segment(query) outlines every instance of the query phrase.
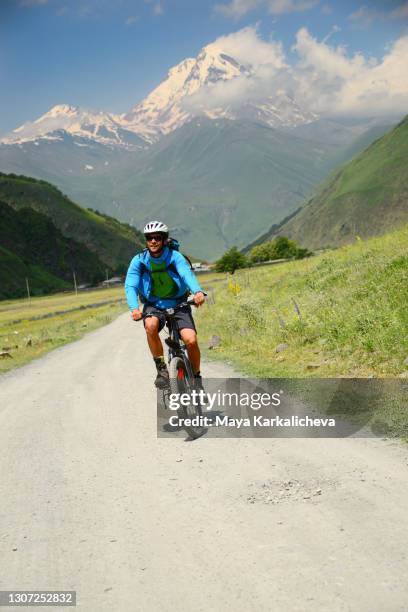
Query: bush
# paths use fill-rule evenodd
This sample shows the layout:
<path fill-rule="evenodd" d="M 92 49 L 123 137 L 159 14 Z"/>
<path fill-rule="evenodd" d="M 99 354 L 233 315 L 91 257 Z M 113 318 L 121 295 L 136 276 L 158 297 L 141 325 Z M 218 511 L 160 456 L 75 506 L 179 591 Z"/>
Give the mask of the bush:
<path fill-rule="evenodd" d="M 247 267 L 249 263 L 245 255 L 243 254 L 234 246 L 229 249 L 216 263 L 215 268 L 217 272 L 230 272 L 232 275 L 236 269 L 241 268 Z"/>
<path fill-rule="evenodd" d="M 250 252 L 249 257 L 251 263 L 256 263 L 270 260 L 296 258 L 297 259 L 301 259 L 312 254 L 308 249 L 299 247 L 295 241 L 291 240 L 284 236 L 280 236 L 271 241 L 253 247 Z"/>

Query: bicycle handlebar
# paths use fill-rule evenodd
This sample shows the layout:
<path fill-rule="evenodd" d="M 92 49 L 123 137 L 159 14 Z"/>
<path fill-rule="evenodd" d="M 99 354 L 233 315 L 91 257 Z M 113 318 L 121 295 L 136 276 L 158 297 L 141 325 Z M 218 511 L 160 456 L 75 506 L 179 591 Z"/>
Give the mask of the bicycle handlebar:
<path fill-rule="evenodd" d="M 197 306 L 194 301 L 194 300 L 193 296 L 189 296 L 185 301 L 180 303 L 173 307 L 172 308 L 164 309 L 163 310 L 164 313 L 167 313 L 167 311 L 174 311 L 186 306 Z M 149 314 L 145 315 L 143 312 L 141 318 L 136 320 L 135 322 L 137 322 L 149 317 L 153 315 Z M 202 292 L 206 297 L 208 294 L 204 292 Z M 167 314 L 171 314 L 170 312 Z"/>
<path fill-rule="evenodd" d="M 182 302 L 181 303 L 176 305 L 175 307 L 167 309 L 163 309 L 165 313 L 168 310 L 175 310 L 185 306 L 197 306 L 194 301 L 194 297 L 193 296 L 189 296 L 186 301 Z M 204 292 L 202 292 L 204 296 L 207 296 L 208 294 Z"/>

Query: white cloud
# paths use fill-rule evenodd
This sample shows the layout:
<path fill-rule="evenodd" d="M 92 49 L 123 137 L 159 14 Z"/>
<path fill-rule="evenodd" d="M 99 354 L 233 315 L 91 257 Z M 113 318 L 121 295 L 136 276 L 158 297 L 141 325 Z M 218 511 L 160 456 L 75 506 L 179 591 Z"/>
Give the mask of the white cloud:
<path fill-rule="evenodd" d="M 306 105 L 323 114 L 374 115 L 405 113 L 408 108 L 408 79 L 406 71 L 406 60 L 408 52 L 408 35 L 399 38 L 380 61 L 367 58 L 358 53 L 349 58 L 344 47 L 331 47 L 327 44 L 314 39 L 306 29 L 302 28 L 297 35 L 294 48 L 300 58 L 295 67 L 296 94 Z"/>
<path fill-rule="evenodd" d="M 227 36 L 220 37 L 211 46 L 223 51 L 248 67 L 247 72 L 232 79 L 202 88 L 189 98 L 189 108 L 233 108 L 247 102 L 254 102 L 268 96 L 280 96 L 285 94 L 295 99 L 302 108 L 326 116 L 380 116 L 405 114 L 408 109 L 408 79 L 405 60 L 408 56 L 408 34 L 397 40 L 381 59 L 368 58 L 359 53 L 348 55 L 346 47 L 330 45 L 327 38 L 339 29 L 335 26 L 323 41 L 317 41 L 305 27 L 298 31 L 293 49 L 297 57 L 291 64 L 285 56 L 281 43 L 274 41 L 266 42 L 259 37 L 256 28 L 249 27 Z"/>
<path fill-rule="evenodd" d="M 218 4 L 214 7 L 216 11 L 223 14 L 228 17 L 238 18 L 255 9 L 260 4 L 260 0 L 231 0 L 230 4 Z"/>
<path fill-rule="evenodd" d="M 252 66 L 257 67 L 267 64 L 272 64 L 281 67 L 284 63 L 284 51 L 281 43 L 276 41 L 266 42 L 258 36 L 257 28 L 253 26 L 248 26 L 234 33 L 220 37 L 213 43 L 214 47 L 222 48 L 224 52 L 231 55 L 239 61 L 251 64 Z"/>
<path fill-rule="evenodd" d="M 408 17 L 408 2 L 405 2 L 404 4 L 398 7 L 391 12 L 391 17 L 396 18 L 403 18 Z"/>
<path fill-rule="evenodd" d="M 354 25 L 362 27 L 370 27 L 374 21 L 379 21 L 399 19 L 404 19 L 408 17 L 408 2 L 406 2 L 390 11 L 380 10 L 364 5 L 360 6 L 359 9 L 350 14 L 348 18 Z"/>
<path fill-rule="evenodd" d="M 153 9 L 153 13 L 155 16 L 159 16 L 163 14 L 164 10 L 162 4 L 159 2 L 158 2 L 154 5 Z"/>
<path fill-rule="evenodd" d="M 320 0 L 232 0 L 227 4 L 217 4 L 215 8 L 217 12 L 221 13 L 228 17 L 239 18 L 249 12 L 259 8 L 264 8 L 271 14 L 276 15 L 280 15 L 285 13 L 300 12 L 309 10 L 318 4 Z"/>
<path fill-rule="evenodd" d="M 368 27 L 375 21 L 384 18 L 384 14 L 379 11 L 375 9 L 370 8 L 363 4 L 360 8 L 349 15 L 348 19 L 355 24 L 360 25 L 364 27 Z"/>
<path fill-rule="evenodd" d="M 125 25 L 130 26 L 136 23 L 139 19 L 137 16 L 128 16 L 126 20 L 125 21 Z"/>
<path fill-rule="evenodd" d="M 309 10 L 318 4 L 320 0 L 266 0 L 266 7 L 269 12 L 277 15 L 286 13 L 297 12 L 301 12 Z"/>
<path fill-rule="evenodd" d="M 233 107 L 241 104 L 245 101 L 252 101 L 265 97 L 268 93 L 272 80 L 277 84 L 279 73 L 289 68 L 285 61 L 283 49 L 281 43 L 274 41 L 267 42 L 258 37 L 256 27 L 246 27 L 238 32 L 218 38 L 209 48 L 220 51 L 230 56 L 248 68 L 248 72 L 229 80 L 221 81 L 201 88 L 186 101 L 186 110 L 198 110 L 203 106 L 213 108 L 226 106 Z"/>
<path fill-rule="evenodd" d="M 335 25 L 334 25 L 330 31 L 324 38 L 322 42 L 326 43 L 334 34 L 341 31 L 341 29 L 339 26 Z"/>

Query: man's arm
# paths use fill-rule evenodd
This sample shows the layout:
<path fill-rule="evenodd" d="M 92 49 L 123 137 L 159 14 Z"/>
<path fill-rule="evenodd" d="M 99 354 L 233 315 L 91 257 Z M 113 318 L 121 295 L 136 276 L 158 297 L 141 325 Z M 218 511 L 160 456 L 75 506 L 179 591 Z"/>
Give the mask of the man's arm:
<path fill-rule="evenodd" d="M 140 256 L 136 255 L 132 260 L 129 266 L 126 277 L 125 284 L 125 292 L 130 311 L 139 310 L 138 290 L 140 282 L 141 275 Z"/>
<path fill-rule="evenodd" d="M 194 300 L 197 306 L 201 305 L 204 301 L 204 293 L 195 275 L 192 271 L 187 261 L 181 253 L 175 252 L 174 255 L 174 262 L 178 273 L 189 289 L 194 295 L 194 297 L 198 299 Z"/>

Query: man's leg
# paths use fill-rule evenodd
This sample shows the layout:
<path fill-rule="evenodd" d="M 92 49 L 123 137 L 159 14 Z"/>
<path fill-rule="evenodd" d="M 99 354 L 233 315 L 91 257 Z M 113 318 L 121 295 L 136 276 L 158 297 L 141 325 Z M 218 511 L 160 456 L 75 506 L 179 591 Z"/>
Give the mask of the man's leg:
<path fill-rule="evenodd" d="M 189 358 L 192 365 L 193 370 L 194 374 L 200 373 L 200 351 L 195 330 L 187 328 L 182 328 L 180 332 L 181 337 L 186 346 Z"/>
<path fill-rule="evenodd" d="M 148 345 L 152 355 L 154 359 L 155 358 L 163 357 L 164 354 L 163 347 L 159 334 L 159 321 L 158 317 L 150 316 L 145 318 L 144 322 L 147 338 Z"/>
<path fill-rule="evenodd" d="M 182 328 L 180 332 L 181 337 L 185 344 L 187 349 L 189 359 L 191 363 L 194 374 L 195 382 L 195 386 L 196 390 L 205 392 L 203 386 L 202 379 L 200 371 L 200 351 L 199 346 L 197 340 L 197 335 L 195 329 L 186 328 Z"/>
<path fill-rule="evenodd" d="M 145 327 L 148 345 L 155 362 L 157 373 L 155 381 L 155 386 L 161 389 L 169 387 L 169 375 L 164 358 L 163 346 L 159 334 L 160 320 L 155 316 L 149 316 L 144 319 L 144 323 Z"/>

